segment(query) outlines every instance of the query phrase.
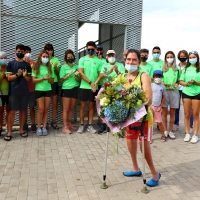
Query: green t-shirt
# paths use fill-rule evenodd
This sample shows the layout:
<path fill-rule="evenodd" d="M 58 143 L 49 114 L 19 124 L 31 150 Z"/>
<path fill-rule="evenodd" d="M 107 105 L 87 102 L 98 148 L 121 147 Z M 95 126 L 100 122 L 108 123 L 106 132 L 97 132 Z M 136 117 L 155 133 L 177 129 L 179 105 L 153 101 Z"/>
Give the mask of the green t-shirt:
<path fill-rule="evenodd" d="M 2 93 L 2 95 L 8 95 L 9 87 L 9 81 L 8 83 L 7 79 L 4 78 L 1 82 L 0 85 L 0 89 Z M 2 73 L 0 70 L 0 79 L 2 77 Z"/>
<path fill-rule="evenodd" d="M 147 62 L 145 66 L 143 65 L 139 65 L 139 72 L 144 72 L 148 74 L 151 78 L 153 77 L 154 67 L 150 64 Z"/>
<path fill-rule="evenodd" d="M 101 70 L 103 66 L 103 65 L 107 63 L 105 58 L 101 58 L 103 59 L 100 59 L 102 63 L 101 66 Z M 100 86 L 104 85 L 103 84 L 103 79 L 101 80 L 100 81 L 98 84 Z"/>
<path fill-rule="evenodd" d="M 111 63 L 107 63 L 103 65 L 100 73 L 103 74 L 104 74 L 105 70 L 105 67 L 108 72 L 115 64 L 116 65 L 118 66 L 118 71 L 121 73 L 125 73 L 125 69 L 123 64 L 121 63 L 116 62 L 114 65 L 109 64 Z M 117 74 L 113 69 L 112 73 L 109 74 L 110 78 L 111 76 L 113 80 L 115 78 L 117 77 Z M 102 84 L 103 86 L 103 84 L 106 80 L 106 76 L 105 78 L 101 79 Z"/>
<path fill-rule="evenodd" d="M 71 70 L 74 70 L 73 74 L 67 79 L 62 83 L 62 89 L 71 89 L 75 87 L 78 87 L 79 86 L 79 82 L 77 81 L 75 77 L 75 73 L 78 69 L 78 65 L 74 64 L 71 68 L 69 65 L 66 64 L 62 66 L 60 70 L 60 78 L 62 78 L 69 74 Z"/>
<path fill-rule="evenodd" d="M 42 80 L 44 81 L 35 84 L 35 90 L 38 91 L 48 91 L 52 89 L 51 86 L 51 84 L 47 81 L 49 80 Z M 44 66 L 40 65 L 39 74 L 36 74 L 32 68 L 32 76 L 37 78 L 41 78 L 45 77 L 48 73 L 48 69 L 47 66 Z M 52 78 L 54 78 L 54 73 L 53 73 L 49 76 Z"/>
<path fill-rule="evenodd" d="M 200 72 L 196 72 L 196 68 L 191 66 L 189 66 L 186 70 L 186 72 L 184 68 L 179 79 L 180 80 L 185 81 L 183 82 L 187 82 L 191 80 L 196 80 L 194 81 L 200 82 Z M 200 86 L 195 84 L 192 84 L 188 86 L 184 86 L 182 92 L 186 94 L 187 95 L 191 96 L 195 96 L 199 94 L 200 94 Z"/>
<path fill-rule="evenodd" d="M 162 72 L 162 68 L 164 63 L 162 60 L 157 61 L 159 62 L 154 62 L 154 60 L 152 60 L 149 62 L 148 63 L 153 66 L 153 72 L 156 70 L 161 70 Z"/>
<path fill-rule="evenodd" d="M 54 82 L 58 82 L 58 76 L 54 70 L 54 65 L 58 67 L 61 67 L 61 64 L 59 60 L 57 59 L 59 58 L 53 57 L 50 59 L 51 66 L 52 65 L 53 70 L 54 74 L 53 72 L 54 76 Z"/>
<path fill-rule="evenodd" d="M 84 69 L 84 73 L 87 78 L 92 82 L 95 82 L 98 77 L 99 73 L 101 69 L 102 62 L 101 61 L 97 56 L 91 57 L 90 58 L 87 54 L 86 56 L 80 58 L 79 61 L 79 65 L 78 67 L 79 69 L 82 68 Z M 91 89 L 91 85 L 82 79 L 81 80 L 80 88 L 87 89 Z"/>
<path fill-rule="evenodd" d="M 174 85 L 179 79 L 180 73 L 178 69 L 175 71 L 171 68 L 169 68 L 168 71 L 164 72 L 163 71 L 163 76 L 162 81 L 166 84 L 171 84 L 174 90 L 178 90 L 178 88 L 174 87 Z M 170 88 L 166 86 L 166 90 L 170 90 Z"/>

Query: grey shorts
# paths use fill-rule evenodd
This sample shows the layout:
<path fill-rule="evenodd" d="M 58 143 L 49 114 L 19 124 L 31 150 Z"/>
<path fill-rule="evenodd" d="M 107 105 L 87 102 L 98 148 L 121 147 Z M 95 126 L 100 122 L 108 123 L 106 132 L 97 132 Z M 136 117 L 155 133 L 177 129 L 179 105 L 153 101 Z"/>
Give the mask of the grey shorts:
<path fill-rule="evenodd" d="M 171 108 L 175 108 L 175 109 L 179 108 L 179 103 L 180 95 L 178 90 L 166 90 L 166 99 L 164 103 L 163 107 L 167 107 L 169 106 Z"/>
<path fill-rule="evenodd" d="M 27 95 L 28 96 L 20 95 L 10 95 L 9 98 L 9 110 L 12 110 L 10 111 L 14 110 L 18 111 L 19 110 L 27 110 L 28 104 L 28 100 L 29 96 Z"/>
<path fill-rule="evenodd" d="M 36 104 L 35 92 L 29 92 L 29 103 L 28 101 L 29 107 L 34 107 Z"/>

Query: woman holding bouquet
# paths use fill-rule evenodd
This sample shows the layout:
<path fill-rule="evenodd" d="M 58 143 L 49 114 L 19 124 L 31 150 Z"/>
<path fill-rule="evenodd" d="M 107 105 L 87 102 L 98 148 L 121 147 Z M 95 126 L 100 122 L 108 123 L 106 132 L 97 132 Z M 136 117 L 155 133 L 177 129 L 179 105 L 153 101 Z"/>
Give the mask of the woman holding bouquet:
<path fill-rule="evenodd" d="M 145 105 L 151 105 L 152 101 L 152 97 L 151 80 L 149 76 L 145 73 L 142 73 L 138 71 L 138 67 L 140 63 L 140 55 L 138 51 L 134 49 L 130 49 L 127 54 L 126 57 L 125 63 L 125 67 L 128 72 L 127 77 L 128 80 L 139 86 L 142 90 L 146 92 L 146 97 L 148 100 Z M 150 144 L 150 135 L 152 127 L 153 121 L 153 117 L 151 112 L 149 108 L 148 109 L 146 119 L 144 127 L 144 139 L 145 137 L 144 144 L 145 158 L 151 171 L 152 175 L 152 179 L 151 179 L 145 184 L 151 187 L 157 186 L 160 178 L 161 174 L 156 171 L 153 161 L 151 153 Z M 131 127 L 137 127 L 140 122 L 136 122 L 127 127 L 127 135 L 126 133 L 127 144 L 129 151 L 131 155 L 133 166 L 133 170 L 128 172 L 123 172 L 123 175 L 129 177 L 137 176 L 141 176 L 143 174 L 142 173 L 139 169 L 137 161 L 137 149 L 138 137 L 140 140 L 140 150 L 141 148 L 141 139 L 138 131 L 135 131 L 131 130 Z"/>

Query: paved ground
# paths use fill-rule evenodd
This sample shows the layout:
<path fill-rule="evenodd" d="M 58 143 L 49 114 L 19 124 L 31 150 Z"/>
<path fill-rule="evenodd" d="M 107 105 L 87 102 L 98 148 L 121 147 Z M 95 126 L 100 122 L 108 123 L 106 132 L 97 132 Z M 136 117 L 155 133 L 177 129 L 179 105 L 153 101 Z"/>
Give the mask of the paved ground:
<path fill-rule="evenodd" d="M 102 181 L 106 135 L 99 135 L 87 133 L 81 135 L 75 133 L 71 135 L 66 135 L 61 132 L 50 129 L 50 134 L 45 137 L 37 137 L 35 133 L 29 133 L 29 137 L 25 139 L 20 137 L 18 132 L 14 132 L 14 137 L 11 142 L 0 141 L 0 200 L 58 200 L 100 200 L 110 200 L 149 199 L 156 200 L 185 199 L 200 200 L 200 142 L 196 144 L 186 143 L 183 142 L 184 133 L 183 128 L 183 123 L 181 123 L 181 130 L 176 133 L 177 140 L 169 140 L 165 143 L 160 142 L 160 134 L 155 130 L 154 138 L 152 146 L 152 151 L 156 168 L 162 175 L 159 186 L 154 188 L 149 188 L 150 194 L 145 194 L 141 193 L 142 183 L 142 177 L 132 178 L 127 178 L 122 175 L 123 170 L 131 170 L 131 162 L 125 139 L 119 139 L 119 155 L 116 154 L 114 148 L 114 140 L 112 136 L 109 137 L 109 149 L 107 175 L 107 184 L 109 188 L 105 190 L 99 189 Z M 147 180 L 152 177 L 147 166 L 147 168 Z M 138 158 L 141 169 L 141 154 L 138 150 Z"/>

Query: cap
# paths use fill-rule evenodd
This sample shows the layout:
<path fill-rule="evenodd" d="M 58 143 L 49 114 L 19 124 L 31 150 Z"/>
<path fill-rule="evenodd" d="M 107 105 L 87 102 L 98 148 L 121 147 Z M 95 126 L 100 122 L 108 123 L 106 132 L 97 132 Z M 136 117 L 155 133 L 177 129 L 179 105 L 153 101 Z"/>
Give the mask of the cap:
<path fill-rule="evenodd" d="M 163 76 L 163 72 L 160 70 L 155 70 L 153 73 L 153 75 L 159 75 Z"/>
<path fill-rule="evenodd" d="M 114 50 L 108 50 L 106 54 L 106 55 L 111 54 L 116 54 Z"/>
<path fill-rule="evenodd" d="M 102 45 L 98 45 L 97 44 L 96 49 L 103 49 L 103 46 Z"/>

